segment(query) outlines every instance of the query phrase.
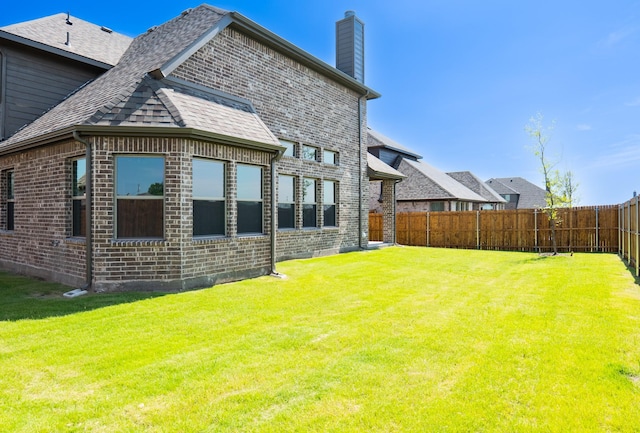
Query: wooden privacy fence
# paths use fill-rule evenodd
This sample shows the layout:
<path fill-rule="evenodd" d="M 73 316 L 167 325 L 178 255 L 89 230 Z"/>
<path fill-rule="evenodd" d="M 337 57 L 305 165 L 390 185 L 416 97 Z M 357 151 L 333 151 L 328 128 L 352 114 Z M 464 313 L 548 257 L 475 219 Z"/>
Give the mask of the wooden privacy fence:
<path fill-rule="evenodd" d="M 634 267 L 636 277 L 640 276 L 640 241 L 639 224 L 640 214 L 639 197 L 637 196 L 631 200 L 619 206 L 618 210 L 619 226 L 619 254 L 630 266 Z"/>
<path fill-rule="evenodd" d="M 455 248 L 543 252 L 552 251 L 551 228 L 545 211 L 530 209 L 519 210 L 443 212 L 429 212 L 399 213 L 396 217 L 396 242 L 405 245 Z M 611 206 L 582 207 L 559 209 L 556 233 L 558 251 L 593 252 L 619 252 L 619 205 Z M 372 213 L 369 220 L 370 240 L 382 240 L 382 215 Z"/>

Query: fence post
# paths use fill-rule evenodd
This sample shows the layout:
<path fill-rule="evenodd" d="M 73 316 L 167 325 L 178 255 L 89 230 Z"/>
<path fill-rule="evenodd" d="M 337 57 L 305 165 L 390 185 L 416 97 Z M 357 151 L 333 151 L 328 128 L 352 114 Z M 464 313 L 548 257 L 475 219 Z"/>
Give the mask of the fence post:
<path fill-rule="evenodd" d="M 600 252 L 599 239 L 599 209 L 596 205 L 595 212 L 595 236 L 596 248 L 596 252 Z"/>
<path fill-rule="evenodd" d="M 538 212 L 537 209 L 534 209 L 534 251 L 538 252 L 539 253 L 540 252 L 538 244 L 538 235 L 537 216 Z"/>
<path fill-rule="evenodd" d="M 640 277 L 640 224 L 639 226 L 640 218 L 639 205 L 640 201 L 640 197 L 636 196 L 636 219 L 635 238 L 636 242 L 635 261 L 635 265 L 636 277 Z"/>
<path fill-rule="evenodd" d="M 622 227 L 622 223 L 621 210 L 623 205 L 621 204 L 619 205 L 618 206 L 618 253 L 622 258 L 623 254 L 622 237 L 622 235 L 621 237 Z"/>
<path fill-rule="evenodd" d="M 426 245 L 427 244 L 426 246 L 429 247 L 430 245 L 430 213 L 431 212 L 427 211 L 426 221 L 427 221 Z"/>
<path fill-rule="evenodd" d="M 478 209 L 476 217 L 476 237 L 477 249 L 481 249 L 480 242 L 480 212 Z"/>

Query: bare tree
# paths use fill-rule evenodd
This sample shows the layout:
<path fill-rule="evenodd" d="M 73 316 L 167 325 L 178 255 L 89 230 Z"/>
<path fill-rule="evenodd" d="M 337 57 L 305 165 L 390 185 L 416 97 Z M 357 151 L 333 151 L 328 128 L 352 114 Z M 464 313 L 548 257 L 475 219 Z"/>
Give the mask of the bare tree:
<path fill-rule="evenodd" d="M 557 169 L 553 169 L 557 165 L 557 161 L 549 159 L 548 143 L 555 124 L 553 121 L 551 126 L 545 128 L 543 124 L 543 116 L 539 113 L 530 119 L 529 124 L 525 125 L 525 130 L 534 142 L 532 149 L 533 153 L 539 160 L 541 165 L 540 170 L 544 177 L 546 206 L 544 210 L 550 223 L 551 229 L 551 237 L 553 249 L 553 254 L 557 256 L 556 226 L 558 222 L 558 208 L 563 206 L 562 181 L 562 177 Z"/>

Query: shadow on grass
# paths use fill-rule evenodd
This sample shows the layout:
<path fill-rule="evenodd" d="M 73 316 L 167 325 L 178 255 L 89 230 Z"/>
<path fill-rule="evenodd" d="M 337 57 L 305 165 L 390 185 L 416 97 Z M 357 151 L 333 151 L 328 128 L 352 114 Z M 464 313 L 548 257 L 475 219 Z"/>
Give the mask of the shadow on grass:
<path fill-rule="evenodd" d="M 13 321 L 25 319 L 41 319 L 68 315 L 115 305 L 134 302 L 166 295 L 165 292 L 90 293 L 76 298 L 67 298 L 62 295 L 73 289 L 71 287 L 4 272 L 0 272 L 0 321 Z"/>

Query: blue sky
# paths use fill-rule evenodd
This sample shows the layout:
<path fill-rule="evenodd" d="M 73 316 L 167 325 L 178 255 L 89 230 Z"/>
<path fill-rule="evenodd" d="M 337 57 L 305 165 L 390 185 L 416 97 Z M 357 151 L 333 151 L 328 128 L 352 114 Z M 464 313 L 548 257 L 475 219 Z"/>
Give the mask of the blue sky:
<path fill-rule="evenodd" d="M 579 184 L 580 205 L 616 204 L 629 200 L 640 185 L 640 1 L 614 0 L 607 2 L 586 1 L 474 0 L 326 0 L 322 1 L 276 0 L 209 1 L 215 6 L 239 12 L 329 64 L 335 64 L 335 22 L 343 17 L 346 10 L 354 10 L 365 23 L 365 83 L 382 94 L 382 98 L 369 102 L 368 125 L 422 155 L 425 161 L 444 171 L 471 171 L 481 178 L 520 176 L 542 186 L 539 163 L 528 148 L 532 143 L 523 129 L 531 117 L 542 112 L 546 123 L 556 125 L 548 147 L 560 170 L 572 170 Z M 76 17 L 134 36 L 179 14 L 185 9 L 199 5 L 199 1 L 105 2 L 41 0 L 26 2 L 5 2 L 1 8 L 0 26 L 67 11 Z"/>

